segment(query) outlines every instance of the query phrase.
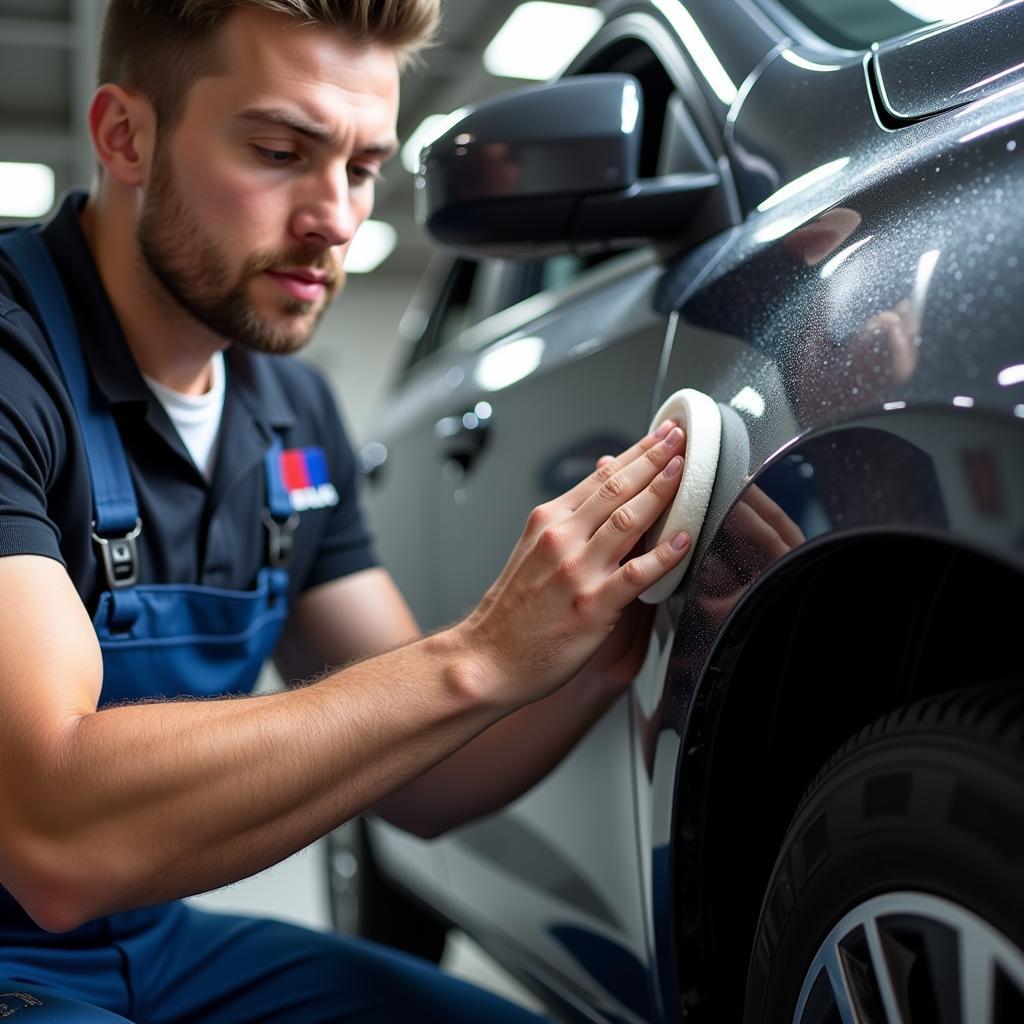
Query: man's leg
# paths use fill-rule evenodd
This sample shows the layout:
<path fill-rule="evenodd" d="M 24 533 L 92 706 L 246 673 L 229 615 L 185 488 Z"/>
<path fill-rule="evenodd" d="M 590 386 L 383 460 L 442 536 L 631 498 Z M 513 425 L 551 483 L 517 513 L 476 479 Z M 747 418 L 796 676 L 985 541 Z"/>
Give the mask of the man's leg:
<path fill-rule="evenodd" d="M 541 1018 L 492 994 L 447 975 L 425 962 L 371 943 L 313 931 L 278 922 L 214 914 L 188 907 L 176 916 L 172 926 L 118 944 L 129 960 L 139 1024 L 255 1024 L 262 1021 L 297 1022 L 304 1024 L 432 1024 L 540 1024 Z"/>
<path fill-rule="evenodd" d="M 12 1024 L 131 1024 L 125 1018 L 79 1001 L 71 999 L 32 984 L 26 985 L 11 983 L 0 980 L 0 1020 Z"/>
<path fill-rule="evenodd" d="M 131 1008 L 131 993 L 125 977 L 123 958 L 105 939 L 101 927 L 92 926 L 62 936 L 13 928 L 0 931 L 0 1024 L 127 1024 Z"/>

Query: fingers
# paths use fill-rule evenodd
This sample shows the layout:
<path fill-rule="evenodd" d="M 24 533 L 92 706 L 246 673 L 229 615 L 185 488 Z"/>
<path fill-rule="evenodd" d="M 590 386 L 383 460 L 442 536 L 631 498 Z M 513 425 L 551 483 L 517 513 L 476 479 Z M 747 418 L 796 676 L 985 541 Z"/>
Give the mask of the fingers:
<path fill-rule="evenodd" d="M 633 498 L 646 488 L 671 461 L 685 450 L 685 434 L 679 427 L 672 427 L 669 434 L 618 471 L 610 472 L 611 464 L 603 470 L 607 477 L 576 510 L 574 525 L 582 534 L 584 540 L 588 540 L 614 515 Z M 619 514 L 617 521 L 621 523 L 624 517 L 634 514 L 630 511 Z M 662 511 L 670 499 L 668 495 L 662 503 Z M 622 553 L 630 549 L 628 544 Z"/>
<path fill-rule="evenodd" d="M 686 533 L 678 533 L 668 541 L 664 542 L 645 554 L 627 561 L 607 579 L 600 592 L 600 599 L 618 607 L 623 607 L 636 598 L 679 564 L 689 549 L 692 541 Z"/>
<path fill-rule="evenodd" d="M 588 557 L 594 558 L 597 564 L 607 566 L 617 565 L 655 523 L 675 497 L 680 483 L 683 466 L 683 458 L 676 454 L 644 489 L 613 511 L 595 533 L 588 544 Z"/>
<path fill-rule="evenodd" d="M 616 457 L 604 456 L 599 460 L 597 469 L 564 495 L 562 499 L 572 511 L 576 510 L 614 474 L 630 464 L 658 445 L 676 425 L 674 421 L 666 420 L 653 432 L 646 436 Z"/>
<path fill-rule="evenodd" d="M 601 467 L 563 495 L 533 509 L 525 525 L 520 538 L 494 588 L 499 590 L 532 550 L 533 545 L 545 530 L 558 524 L 571 515 L 623 467 L 632 465 L 661 444 L 676 426 L 674 421 L 666 420 L 657 430 L 646 436 L 616 457 L 605 456 L 600 459 Z M 595 525 L 581 540 L 586 543 L 596 526 Z M 617 481 L 612 487 L 619 486 Z"/>
<path fill-rule="evenodd" d="M 755 485 L 750 488 L 744 497 L 744 501 L 766 522 L 770 525 L 781 540 L 787 552 L 805 542 L 806 538 L 798 525 L 787 515 L 785 511 L 760 488 Z"/>

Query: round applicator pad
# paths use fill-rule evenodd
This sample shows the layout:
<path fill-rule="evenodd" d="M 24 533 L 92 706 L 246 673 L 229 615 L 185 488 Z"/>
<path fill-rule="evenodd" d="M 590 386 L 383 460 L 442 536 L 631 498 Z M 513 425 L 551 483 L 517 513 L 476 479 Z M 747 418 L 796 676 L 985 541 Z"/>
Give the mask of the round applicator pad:
<path fill-rule="evenodd" d="M 690 563 L 708 509 L 716 474 L 721 444 L 722 426 L 721 412 L 716 402 L 705 393 L 692 389 L 683 389 L 672 395 L 659 410 L 653 420 L 652 431 L 667 419 L 675 420 L 686 432 L 686 448 L 683 472 L 674 502 L 648 533 L 647 551 L 670 539 L 676 532 L 685 531 L 692 539 L 691 547 L 680 563 L 670 572 L 640 595 L 640 600 L 650 604 L 659 603 L 672 594 L 682 579 Z"/>

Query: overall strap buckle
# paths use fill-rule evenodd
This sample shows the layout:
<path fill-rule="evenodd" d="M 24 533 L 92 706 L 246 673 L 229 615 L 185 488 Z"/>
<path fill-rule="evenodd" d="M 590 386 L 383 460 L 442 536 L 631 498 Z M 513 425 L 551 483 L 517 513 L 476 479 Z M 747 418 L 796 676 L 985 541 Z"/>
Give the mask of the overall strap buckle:
<path fill-rule="evenodd" d="M 268 509 L 264 508 L 261 512 L 261 518 L 268 532 L 268 550 L 267 557 L 269 566 L 275 568 L 286 568 L 290 566 L 294 550 L 294 534 L 299 524 L 300 518 L 298 514 L 292 513 L 286 520 L 278 520 Z"/>
<path fill-rule="evenodd" d="M 137 540 L 142 530 L 142 521 L 137 518 L 134 528 L 124 536 L 107 538 L 98 534 L 94 522 L 92 536 L 101 556 L 109 589 L 115 590 L 134 586 L 139 580 L 139 564 Z"/>

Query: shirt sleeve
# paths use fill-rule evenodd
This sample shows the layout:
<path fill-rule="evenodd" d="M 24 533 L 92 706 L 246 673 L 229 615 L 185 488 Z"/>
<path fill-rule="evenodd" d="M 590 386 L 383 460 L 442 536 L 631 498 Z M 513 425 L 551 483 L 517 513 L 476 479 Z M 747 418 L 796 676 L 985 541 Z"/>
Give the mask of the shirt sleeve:
<path fill-rule="evenodd" d="M 313 563 L 302 589 L 307 589 L 353 573 L 377 567 L 379 563 L 361 508 L 359 478 L 356 460 L 336 402 L 329 386 L 319 373 L 315 377 L 319 391 L 317 408 L 322 410 L 322 421 L 319 428 L 321 443 L 325 452 L 330 478 L 338 493 L 338 503 L 328 512 L 327 521 Z"/>
<path fill-rule="evenodd" d="M 65 447 L 66 434 L 60 411 L 59 384 L 54 371 L 41 354 L 42 339 L 32 319 L 20 307 L 0 304 L 0 557 L 29 554 L 46 556 L 64 562 L 60 549 L 60 531 L 48 513 L 49 496 L 57 481 Z"/>

